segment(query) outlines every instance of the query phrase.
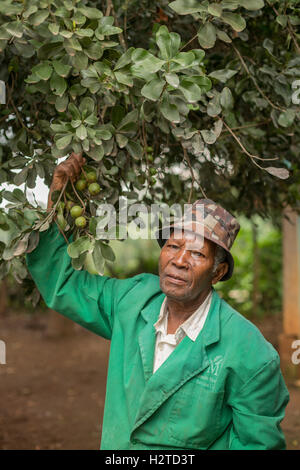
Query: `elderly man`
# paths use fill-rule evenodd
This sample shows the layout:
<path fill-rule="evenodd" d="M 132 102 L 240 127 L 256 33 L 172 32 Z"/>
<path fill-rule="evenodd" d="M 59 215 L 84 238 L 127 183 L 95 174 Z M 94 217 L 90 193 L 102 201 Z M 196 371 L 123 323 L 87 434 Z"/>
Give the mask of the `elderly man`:
<path fill-rule="evenodd" d="M 193 217 L 189 227 L 172 227 L 171 234 L 166 240 L 163 229 L 158 240 L 162 248 L 159 261 L 159 276 L 143 274 L 124 280 L 95 275 L 73 269 L 66 251 L 66 243 L 54 224 L 45 232 L 41 233 L 38 247 L 27 256 L 28 268 L 47 305 L 97 334 L 111 340 L 106 398 L 101 445 L 101 449 L 144 450 L 195 449 L 285 449 L 285 441 L 280 426 L 289 397 L 281 372 L 278 354 L 264 338 L 256 327 L 228 305 L 213 288 L 216 283 L 230 278 L 233 270 L 233 259 L 229 251 L 239 229 L 239 225 L 232 215 L 212 201 L 206 199 L 197 201 L 203 207 L 202 220 Z M 81 156 L 72 155 L 69 159 L 56 167 L 50 192 L 62 188 L 66 176 L 76 179 L 84 162 Z M 197 215 L 197 205 L 193 204 L 193 213 Z M 199 233 L 205 235 L 199 244 Z"/>

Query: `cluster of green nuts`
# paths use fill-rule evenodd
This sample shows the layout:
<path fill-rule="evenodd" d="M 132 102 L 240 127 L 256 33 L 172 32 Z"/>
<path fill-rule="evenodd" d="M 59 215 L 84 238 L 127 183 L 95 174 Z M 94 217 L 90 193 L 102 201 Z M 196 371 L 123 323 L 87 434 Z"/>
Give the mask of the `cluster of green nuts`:
<path fill-rule="evenodd" d="M 156 182 L 156 178 L 153 176 L 157 174 L 157 171 L 155 167 L 149 166 L 149 172 L 150 176 L 149 181 L 151 185 L 154 185 Z M 148 164 L 154 163 L 152 162 L 154 161 L 153 154 L 153 147 L 148 146 L 147 149 L 147 158 Z"/>
<path fill-rule="evenodd" d="M 79 178 L 72 187 L 73 189 L 72 194 L 70 196 L 71 188 L 67 187 L 65 193 L 65 202 L 61 201 L 58 205 L 57 214 L 57 220 L 61 228 L 64 230 L 67 226 L 67 222 L 64 217 L 64 210 L 66 209 L 72 220 L 74 220 L 75 226 L 82 229 L 87 225 L 87 218 L 85 215 L 85 207 L 83 204 L 82 198 L 90 198 L 90 196 L 97 196 L 101 190 L 100 186 L 97 181 L 97 174 L 95 170 L 88 169 L 84 170 L 84 167 Z M 78 199 L 78 203 L 73 202 L 76 197 Z M 81 205 L 78 204 L 80 200 Z"/>

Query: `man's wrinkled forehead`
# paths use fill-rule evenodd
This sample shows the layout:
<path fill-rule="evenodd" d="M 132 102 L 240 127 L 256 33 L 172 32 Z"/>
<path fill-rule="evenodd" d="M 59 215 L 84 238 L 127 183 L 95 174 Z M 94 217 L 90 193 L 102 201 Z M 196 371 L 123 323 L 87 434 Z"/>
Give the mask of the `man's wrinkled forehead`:
<path fill-rule="evenodd" d="M 177 229 L 175 228 L 172 233 L 170 237 L 171 238 L 175 240 L 179 241 L 179 243 L 184 243 L 187 250 L 198 250 L 203 248 L 204 244 L 204 237 L 201 235 L 191 231 L 182 229 Z"/>

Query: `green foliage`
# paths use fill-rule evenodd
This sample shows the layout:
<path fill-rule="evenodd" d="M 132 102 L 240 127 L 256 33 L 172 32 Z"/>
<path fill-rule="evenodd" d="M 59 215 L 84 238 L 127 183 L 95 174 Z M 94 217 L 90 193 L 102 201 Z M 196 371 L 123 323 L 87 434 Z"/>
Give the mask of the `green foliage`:
<path fill-rule="evenodd" d="M 274 315 L 280 314 L 282 307 L 282 238 L 281 231 L 273 226 L 269 223 L 257 218 L 253 219 L 257 227 L 258 236 L 257 245 L 257 292 L 253 293 L 255 272 L 254 267 L 253 234 L 250 222 L 243 218 L 241 220 L 241 229 L 231 251 L 234 257 L 235 262 L 234 275 L 230 280 L 216 285 L 216 289 L 225 300 L 238 311 L 249 318 L 258 318 L 268 314 Z M 254 294 L 257 296 L 257 304 L 255 307 Z"/>
<path fill-rule="evenodd" d="M 294 84 L 299 77 L 299 48 L 300 0 L 240 0 L 215 2 L 204 0 L 151 1 L 147 0 L 106 1 L 80 0 L 3 0 L 0 5 L 0 79 L 6 83 L 7 105 L 0 105 L 0 182 L 25 187 L 25 191 L 0 189 L 0 202 L 8 202 L 5 211 L 0 209 L 0 230 L 9 232 L 0 244 L 0 278 L 22 264 L 16 276 L 26 279 L 23 256 L 38 244 L 38 232 L 47 229 L 54 216 L 28 201 L 26 189 L 34 188 L 39 175 L 49 187 L 55 165 L 72 151 L 84 153 L 91 169 L 95 169 L 100 179 L 101 193 L 88 202 L 89 222 L 83 230 L 72 229 L 65 221 L 64 213 L 59 216 L 67 237 L 73 233 L 75 238 L 86 237 L 92 240 L 89 249 L 77 250 L 72 262 L 75 269 L 82 269 L 92 259 L 102 270 L 106 251 L 95 240 L 95 212 L 101 200 L 117 206 L 120 194 L 137 200 L 144 193 L 143 202 L 150 204 L 156 202 L 183 203 L 205 195 L 238 214 L 276 217 L 286 204 L 299 209 L 299 106 L 293 97 L 297 95 Z"/>

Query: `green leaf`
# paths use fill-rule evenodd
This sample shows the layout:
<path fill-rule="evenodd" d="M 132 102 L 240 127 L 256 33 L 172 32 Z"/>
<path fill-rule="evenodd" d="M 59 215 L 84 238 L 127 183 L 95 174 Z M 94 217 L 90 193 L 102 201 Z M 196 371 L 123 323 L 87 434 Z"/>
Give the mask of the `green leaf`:
<path fill-rule="evenodd" d="M 177 88 L 179 85 L 179 78 L 177 74 L 173 73 L 166 73 L 165 76 L 165 78 L 168 84 L 175 88 Z"/>
<path fill-rule="evenodd" d="M 134 110 L 127 114 L 121 121 L 118 127 L 118 130 L 121 131 L 125 132 L 129 130 L 133 130 L 137 128 L 136 127 L 138 119 L 138 111 L 139 110 L 135 109 Z"/>
<path fill-rule="evenodd" d="M 242 16 L 238 14 L 229 12 L 224 12 L 221 18 L 225 23 L 230 25 L 235 31 L 239 32 L 243 31 L 246 27 L 246 22 Z"/>
<path fill-rule="evenodd" d="M 198 1 L 200 0 L 177 0 L 172 2 L 167 5 L 177 13 L 181 15 L 185 15 L 195 13 L 201 12 L 205 12 L 207 11 L 205 7 Z"/>
<path fill-rule="evenodd" d="M 26 180 L 28 173 L 28 169 L 29 168 L 25 167 L 20 172 L 15 175 L 13 180 L 16 185 L 18 186 L 24 183 Z"/>
<path fill-rule="evenodd" d="M 166 82 L 162 79 L 158 78 L 156 78 L 149 82 L 149 83 L 145 84 L 141 90 L 141 94 L 148 99 L 153 101 L 157 101 L 160 97 L 163 89 Z"/>
<path fill-rule="evenodd" d="M 84 123 L 88 124 L 89 126 L 93 126 L 97 124 L 99 120 L 98 119 L 96 115 L 94 114 L 89 115 L 85 120 L 84 118 Z"/>
<path fill-rule="evenodd" d="M 60 29 L 58 24 L 56 23 L 50 23 L 48 26 L 49 31 L 54 35 L 57 36 L 59 33 L 59 29 Z"/>
<path fill-rule="evenodd" d="M 115 136 L 116 138 L 117 143 L 120 148 L 124 148 L 127 144 L 128 143 L 128 139 L 125 135 L 117 133 Z"/>
<path fill-rule="evenodd" d="M 131 76 L 127 73 L 120 71 L 116 71 L 115 74 L 116 79 L 118 82 L 128 86 L 131 87 L 133 86 L 133 80 Z"/>
<path fill-rule="evenodd" d="M 34 26 L 38 26 L 41 24 L 48 18 L 49 14 L 50 14 L 48 9 L 46 10 L 40 10 L 35 13 L 29 17 L 29 23 L 33 25 Z"/>
<path fill-rule="evenodd" d="M 126 146 L 126 150 L 127 149 L 129 153 L 134 159 L 139 160 L 142 158 L 143 152 L 141 145 L 139 143 L 132 140 L 129 140 Z"/>
<path fill-rule="evenodd" d="M 98 22 L 99 25 L 95 32 L 95 35 L 100 41 L 104 39 L 105 36 L 108 36 L 116 34 L 120 34 L 122 31 L 122 29 L 118 27 L 113 26 L 114 18 L 105 16 Z"/>
<path fill-rule="evenodd" d="M 6 24 L 5 27 L 6 31 L 13 36 L 20 38 L 23 36 L 23 24 L 19 21 L 14 21 Z"/>
<path fill-rule="evenodd" d="M 69 134 L 65 136 L 60 138 L 56 141 L 56 147 L 60 150 L 61 150 L 67 147 L 70 143 L 72 139 L 72 134 Z"/>
<path fill-rule="evenodd" d="M 281 113 L 278 119 L 278 124 L 283 127 L 290 127 L 293 123 L 296 116 L 295 111 L 291 109 L 287 109 L 285 112 Z"/>
<path fill-rule="evenodd" d="M 88 28 L 86 29 L 80 29 L 75 31 L 75 34 L 80 37 L 92 37 L 94 35 L 94 31 L 92 29 Z"/>
<path fill-rule="evenodd" d="M 85 16 L 90 19 L 99 19 L 103 17 L 103 13 L 98 9 L 85 6 L 81 8 L 77 8 L 77 11 L 81 13 L 84 17 Z"/>
<path fill-rule="evenodd" d="M 209 74 L 209 78 L 210 77 L 217 79 L 217 80 L 222 82 L 225 83 L 231 78 L 238 73 L 238 71 L 229 69 L 219 69 L 221 70 L 217 70 Z"/>
<path fill-rule="evenodd" d="M 64 46 L 67 52 L 72 56 L 76 55 L 76 51 L 82 51 L 82 47 L 80 43 L 76 38 L 72 37 L 73 38 L 65 39 L 64 44 Z"/>
<path fill-rule="evenodd" d="M 69 111 L 71 115 L 73 120 L 80 120 L 81 122 L 81 114 L 79 110 L 74 104 L 75 103 L 70 103 L 68 107 L 68 111 Z"/>
<path fill-rule="evenodd" d="M 21 56 L 24 58 L 31 58 L 35 53 L 36 52 L 34 48 L 29 44 L 24 44 L 25 41 L 22 40 L 22 42 L 17 40 L 14 41 L 14 46 L 15 46 L 20 56 Z"/>
<path fill-rule="evenodd" d="M 208 5 L 208 13 L 216 17 L 220 17 L 222 13 L 223 9 L 222 4 L 214 3 L 212 3 Z"/>
<path fill-rule="evenodd" d="M 109 130 L 105 129 L 98 128 L 96 131 L 96 136 L 98 139 L 109 140 L 112 136 L 111 132 Z"/>
<path fill-rule="evenodd" d="M 69 101 L 67 94 L 62 95 L 64 96 L 58 96 L 55 102 L 55 107 L 58 112 L 65 112 L 67 108 Z"/>
<path fill-rule="evenodd" d="M 95 104 L 94 100 L 90 97 L 84 97 L 81 101 L 79 106 L 79 110 L 81 114 L 86 113 L 84 114 L 89 115 L 93 113 L 95 108 Z"/>
<path fill-rule="evenodd" d="M 58 75 L 62 77 L 67 77 L 72 67 L 70 65 L 66 65 L 59 61 L 52 61 L 54 69 L 57 74 Z"/>
<path fill-rule="evenodd" d="M 216 40 L 216 35 L 217 31 L 215 27 L 212 23 L 207 22 L 199 29 L 198 34 L 198 40 L 202 48 L 208 49 L 214 47 Z"/>
<path fill-rule="evenodd" d="M 72 268 L 79 271 L 80 270 L 86 265 L 86 258 L 89 253 L 90 252 L 84 252 L 77 258 L 71 258 L 71 262 Z"/>
<path fill-rule="evenodd" d="M 175 56 L 178 52 L 181 43 L 181 39 L 179 34 L 175 33 L 169 33 L 167 26 L 161 26 L 156 33 L 156 41 L 161 53 L 161 57 L 166 60 L 170 59 Z"/>
<path fill-rule="evenodd" d="M 26 200 L 26 198 L 24 194 L 20 189 L 17 188 L 12 191 L 14 192 L 6 191 L 6 190 L 2 192 L 2 197 L 10 202 L 15 203 L 24 203 Z"/>
<path fill-rule="evenodd" d="M 177 108 L 175 104 L 170 104 L 168 96 L 164 96 L 160 108 L 159 108 L 163 116 L 168 120 L 175 123 L 180 122 L 180 116 Z"/>
<path fill-rule="evenodd" d="M 123 68 L 131 63 L 131 56 L 134 49 L 133 47 L 130 47 L 118 60 L 114 68 L 114 71 Z"/>
<path fill-rule="evenodd" d="M 101 242 L 99 242 L 99 243 L 101 247 L 101 252 L 104 258 L 107 260 L 112 262 L 115 261 L 115 255 L 112 249 L 108 244 Z"/>
<path fill-rule="evenodd" d="M 221 30 L 217 29 L 217 35 L 218 39 L 219 39 L 224 42 L 227 43 L 231 43 L 232 41 L 232 40 L 228 35 L 227 33 Z"/>
<path fill-rule="evenodd" d="M 103 48 L 100 42 L 95 43 L 93 42 L 90 46 L 84 49 L 84 53 L 91 59 L 94 60 L 98 60 L 102 57 L 104 49 Z"/>
<path fill-rule="evenodd" d="M 73 258 L 77 258 L 83 253 L 89 251 L 93 248 L 93 243 L 90 239 L 90 238 L 86 236 L 81 236 L 83 237 L 80 237 L 76 240 L 68 245 L 67 251 L 70 257 Z"/>
<path fill-rule="evenodd" d="M 0 29 L 0 40 L 9 40 L 11 38 L 11 34 L 6 30 L 5 26 L 1 26 Z"/>
<path fill-rule="evenodd" d="M 96 146 L 90 150 L 91 151 L 86 152 L 88 156 L 90 156 L 93 160 L 97 161 L 101 161 L 104 156 L 104 149 L 102 145 L 98 145 Z"/>
<path fill-rule="evenodd" d="M 82 140 L 86 139 L 87 135 L 87 131 L 85 126 L 82 123 L 76 130 L 76 136 L 81 140 Z"/>
<path fill-rule="evenodd" d="M 254 11 L 260 9 L 264 7 L 264 0 L 239 0 L 239 4 L 245 8 L 245 9 Z"/>
<path fill-rule="evenodd" d="M 47 43 L 38 48 L 37 55 L 40 60 L 47 60 L 61 52 L 63 48 L 63 44 L 61 41 Z"/>
<path fill-rule="evenodd" d="M 165 61 L 159 59 L 144 49 L 139 48 L 134 50 L 131 57 L 133 64 L 130 69 L 133 75 L 143 78 L 145 75 L 150 74 L 156 73 L 164 65 Z"/>
<path fill-rule="evenodd" d="M 32 73 L 41 79 L 46 81 L 47 80 L 51 77 L 53 70 L 51 66 L 47 63 L 41 63 L 32 68 Z"/>
<path fill-rule="evenodd" d="M 54 72 L 53 73 L 50 80 L 50 87 L 54 94 L 60 96 L 62 96 L 66 90 L 67 88 L 67 83 L 65 79 L 57 74 L 58 73 Z"/>
<path fill-rule="evenodd" d="M 179 70 L 183 68 L 186 68 L 192 65 L 195 59 L 195 54 L 191 51 L 187 52 L 179 52 L 172 60 L 171 71 Z M 178 64 L 177 66 L 173 64 L 173 63 Z"/>
<path fill-rule="evenodd" d="M 190 80 L 183 79 L 180 83 L 179 89 L 183 94 L 186 100 L 190 103 L 192 103 L 198 101 L 201 97 L 202 92 L 198 85 L 189 81 Z"/>
<path fill-rule="evenodd" d="M 95 243 L 94 249 L 92 255 L 92 259 L 94 263 L 94 266 L 96 270 L 99 275 L 103 275 L 104 271 L 105 261 L 102 252 L 101 247 L 102 243 L 96 240 Z"/>
<path fill-rule="evenodd" d="M 222 107 L 226 110 L 228 110 L 233 108 L 234 102 L 231 90 L 227 87 L 224 87 L 220 95 L 220 103 Z"/>
<path fill-rule="evenodd" d="M 80 51 L 78 51 L 72 58 L 72 62 L 74 67 L 78 69 L 80 71 L 85 70 L 88 66 L 88 58 L 84 52 Z"/>
<path fill-rule="evenodd" d="M 210 130 L 201 130 L 200 132 L 202 137 L 205 142 L 206 143 L 210 145 L 215 143 L 216 141 L 216 136 L 214 132 Z"/>
<path fill-rule="evenodd" d="M 280 15 L 276 16 L 276 22 L 279 23 L 284 29 L 287 25 L 288 17 L 285 15 Z"/>
<path fill-rule="evenodd" d="M 71 38 L 73 36 L 73 32 L 71 31 L 65 30 L 61 30 L 60 32 L 61 36 L 63 36 L 65 38 Z"/>

